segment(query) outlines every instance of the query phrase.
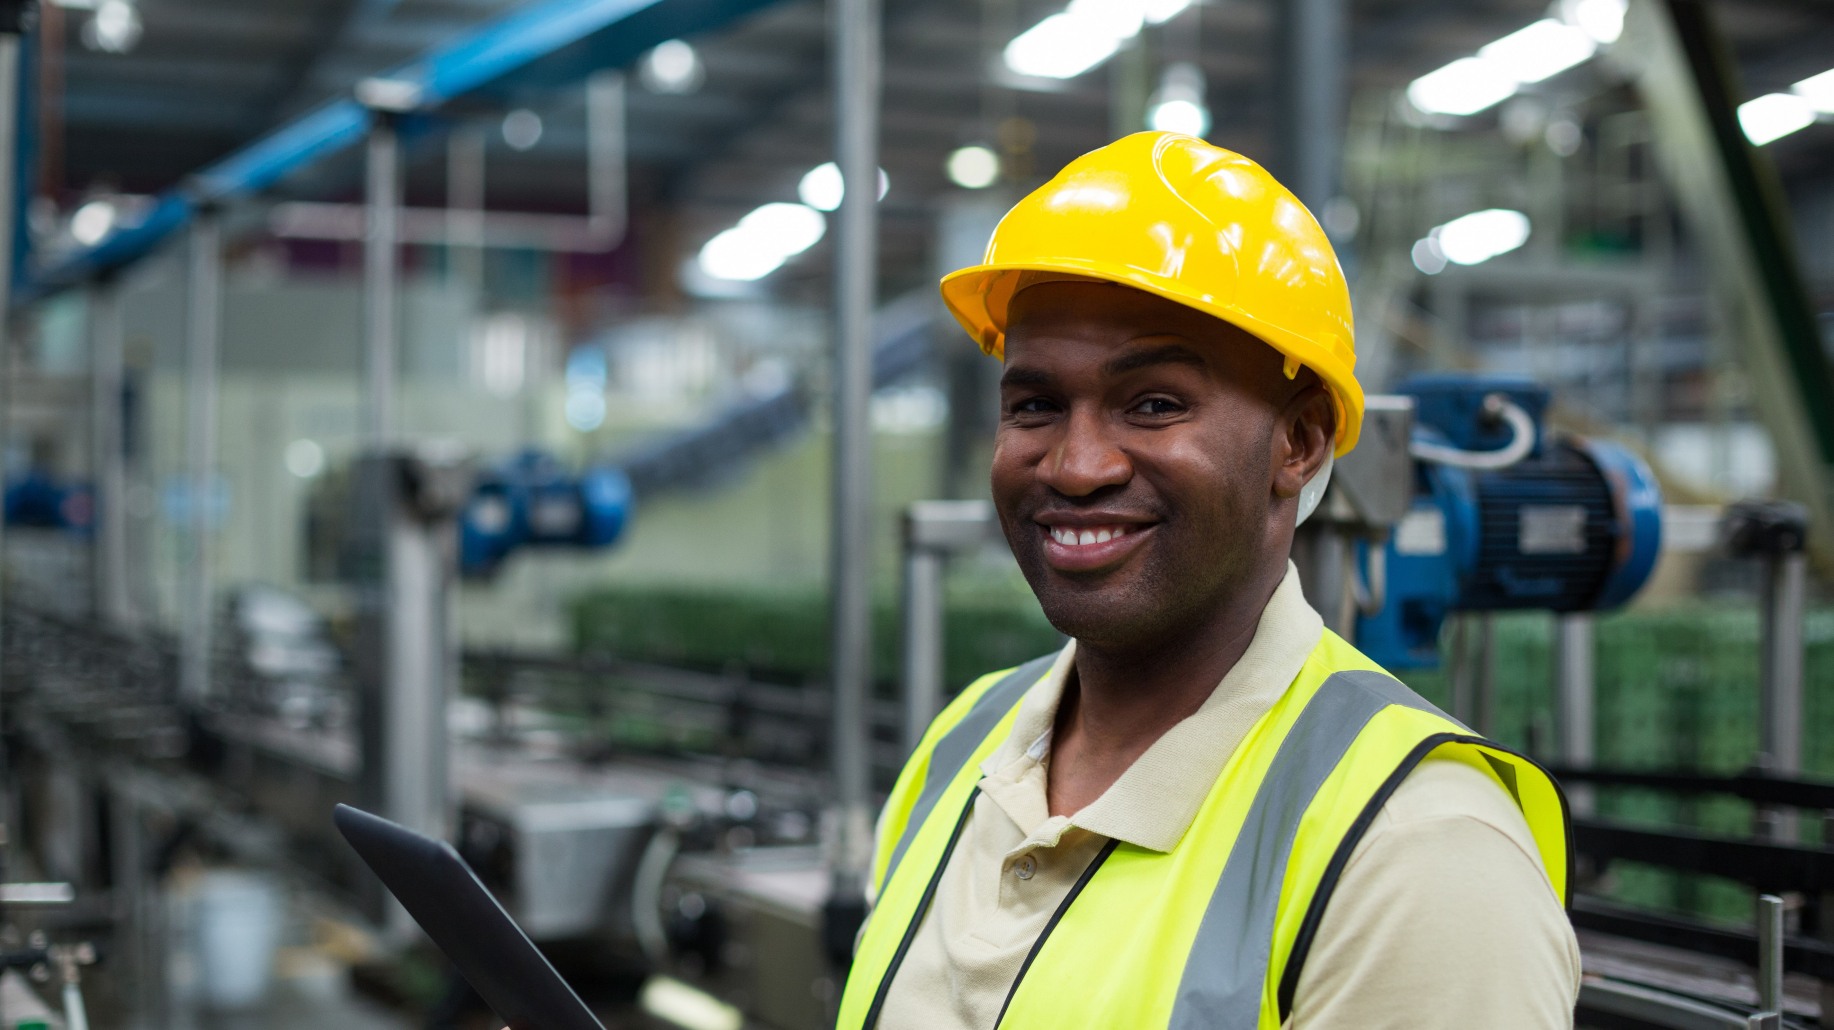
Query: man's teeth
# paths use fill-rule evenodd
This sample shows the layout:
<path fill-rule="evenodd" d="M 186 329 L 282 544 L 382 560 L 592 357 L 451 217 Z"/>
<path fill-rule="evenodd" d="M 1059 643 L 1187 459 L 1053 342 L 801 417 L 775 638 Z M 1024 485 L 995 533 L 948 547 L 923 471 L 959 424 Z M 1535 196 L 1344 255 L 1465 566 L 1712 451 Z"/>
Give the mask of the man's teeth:
<path fill-rule="evenodd" d="M 1130 527 L 1123 525 L 1117 525 L 1078 530 L 1067 527 L 1052 527 L 1050 531 L 1052 538 L 1058 543 L 1071 546 L 1079 546 L 1103 543 L 1122 536 L 1130 531 Z"/>

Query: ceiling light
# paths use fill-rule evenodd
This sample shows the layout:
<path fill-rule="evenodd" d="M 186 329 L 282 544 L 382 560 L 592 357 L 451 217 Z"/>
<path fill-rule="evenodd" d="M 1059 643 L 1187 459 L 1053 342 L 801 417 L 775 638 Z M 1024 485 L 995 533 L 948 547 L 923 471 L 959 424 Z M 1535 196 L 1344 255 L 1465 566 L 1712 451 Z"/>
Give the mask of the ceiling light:
<path fill-rule="evenodd" d="M 1490 63 L 1518 84 L 1538 82 L 1587 60 L 1596 52 L 1598 43 L 1583 30 L 1550 18 L 1536 22 L 1479 49 L 1477 57 Z"/>
<path fill-rule="evenodd" d="M 315 478 L 325 467 L 325 455 L 321 445 L 312 439 L 302 438 L 291 441 L 284 450 L 284 464 L 288 471 L 296 477 L 306 479 Z"/>
<path fill-rule="evenodd" d="M 1524 213 L 1507 209 L 1489 209 L 1469 214 L 1448 222 L 1434 230 L 1430 237 L 1447 260 L 1464 265 L 1474 265 L 1519 248 L 1530 236 L 1530 222 Z"/>
<path fill-rule="evenodd" d="M 1809 100 L 1794 94 L 1772 93 L 1746 102 L 1738 107 L 1738 115 L 1741 126 L 1752 143 L 1761 146 L 1806 127 L 1816 121 L 1816 106 Z"/>
<path fill-rule="evenodd" d="M 1191 6 L 1193 0 L 1145 0 L 1144 9 L 1144 20 L 1150 24 L 1161 24 L 1175 17 Z"/>
<path fill-rule="evenodd" d="M 1830 70 L 1795 83 L 1791 88 L 1791 92 L 1805 99 L 1821 114 L 1834 114 L 1834 70 Z"/>
<path fill-rule="evenodd" d="M 522 151 L 530 150 L 538 143 L 543 133 L 543 124 L 541 118 L 533 111 L 526 109 L 516 109 L 506 114 L 501 127 L 502 135 L 506 143 L 515 150 Z"/>
<path fill-rule="evenodd" d="M 1154 130 L 1181 133 L 1198 137 L 1203 137 L 1210 127 L 1211 119 L 1205 100 L 1206 84 L 1201 68 L 1191 62 L 1178 62 L 1168 66 L 1163 73 L 1159 87 L 1148 101 L 1147 127 Z"/>
<path fill-rule="evenodd" d="M 1003 58 L 1009 69 L 1018 74 L 1048 78 L 1065 79 L 1082 74 L 1113 55 L 1128 40 L 1138 34 L 1147 14 L 1141 0 L 1073 0 L 1064 12 L 1050 16 L 1012 40 L 1003 51 Z"/>
<path fill-rule="evenodd" d="M 1413 245 L 1410 255 L 1415 266 L 1422 272 L 1429 275 L 1435 275 L 1443 271 L 1447 263 L 1447 258 L 1432 235 L 1419 240 Z"/>
<path fill-rule="evenodd" d="M 1460 59 L 1413 81 L 1406 90 L 1407 99 L 1418 109 L 1429 114 L 1467 115 L 1474 114 L 1498 103 L 1514 93 L 1517 83 L 1498 66 L 1479 57 Z"/>
<path fill-rule="evenodd" d="M 651 49 L 639 63 L 639 79 L 650 92 L 669 94 L 687 94 L 695 92 L 704 81 L 705 71 L 696 51 L 690 44 L 678 39 L 663 42 Z"/>
<path fill-rule="evenodd" d="M 1627 5 L 1626 0 L 1564 0 L 1559 6 L 1561 18 L 1568 24 L 1581 30 L 1598 44 L 1607 45 L 1615 42 L 1621 34 Z"/>
<path fill-rule="evenodd" d="M 950 180 L 959 186 L 969 189 L 980 189 L 993 184 L 1000 176 L 1001 164 L 998 155 L 988 147 L 977 145 L 968 145 L 951 152 L 946 165 L 946 171 Z"/>
<path fill-rule="evenodd" d="M 701 249 L 698 260 L 703 272 L 715 279 L 738 281 L 757 280 L 777 269 L 789 258 L 809 248 L 825 235 L 825 217 L 811 206 L 787 203 L 772 203 L 761 206 L 740 220 L 738 225 L 715 236 Z"/>
<path fill-rule="evenodd" d="M 143 33 L 143 25 L 137 9 L 126 0 L 102 0 L 96 5 L 94 15 L 85 23 L 81 31 L 82 41 L 88 49 L 118 54 L 130 52 L 137 44 Z"/>
<path fill-rule="evenodd" d="M 834 162 L 827 162 L 812 169 L 802 177 L 798 186 L 798 195 L 804 204 L 821 211 L 833 211 L 838 209 L 844 196 L 844 185 L 842 173 Z M 879 171 L 879 198 L 883 199 L 889 189 L 889 179 L 882 167 Z"/>
<path fill-rule="evenodd" d="M 70 231 L 73 238 L 83 246 L 93 246 L 105 238 L 115 225 L 117 213 L 113 203 L 106 200 L 95 200 L 80 206 L 71 218 Z"/>

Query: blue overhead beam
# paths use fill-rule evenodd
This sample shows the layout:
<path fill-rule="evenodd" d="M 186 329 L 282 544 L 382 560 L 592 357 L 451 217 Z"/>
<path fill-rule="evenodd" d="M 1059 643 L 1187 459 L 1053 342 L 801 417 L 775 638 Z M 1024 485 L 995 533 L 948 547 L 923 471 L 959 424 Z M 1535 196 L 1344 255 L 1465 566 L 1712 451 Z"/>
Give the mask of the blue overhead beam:
<path fill-rule="evenodd" d="M 458 97 L 481 91 L 515 92 L 572 82 L 599 68 L 620 67 L 663 40 L 714 29 L 776 0 L 543 0 L 510 12 L 378 77 L 411 83 L 419 88 L 418 111 L 430 111 Z M 350 97 L 327 102 L 199 172 L 182 185 L 161 195 L 149 216 L 138 226 L 120 231 L 33 277 L 15 296 L 27 303 L 132 263 L 188 224 L 200 208 L 259 192 L 289 174 L 361 141 L 377 114 Z"/>

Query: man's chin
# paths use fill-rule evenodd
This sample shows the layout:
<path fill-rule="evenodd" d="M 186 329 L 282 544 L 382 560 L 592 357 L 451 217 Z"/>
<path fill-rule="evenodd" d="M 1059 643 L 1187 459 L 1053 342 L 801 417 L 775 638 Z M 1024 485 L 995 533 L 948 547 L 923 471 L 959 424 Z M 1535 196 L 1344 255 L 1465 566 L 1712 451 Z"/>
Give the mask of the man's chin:
<path fill-rule="evenodd" d="M 1046 618 L 1058 631 L 1079 641 L 1123 643 L 1152 633 L 1154 619 L 1151 614 L 1154 599 L 1133 576 L 1114 570 L 1098 573 L 1067 573 L 1048 568 L 1043 582 L 1033 581 L 1031 585 Z"/>

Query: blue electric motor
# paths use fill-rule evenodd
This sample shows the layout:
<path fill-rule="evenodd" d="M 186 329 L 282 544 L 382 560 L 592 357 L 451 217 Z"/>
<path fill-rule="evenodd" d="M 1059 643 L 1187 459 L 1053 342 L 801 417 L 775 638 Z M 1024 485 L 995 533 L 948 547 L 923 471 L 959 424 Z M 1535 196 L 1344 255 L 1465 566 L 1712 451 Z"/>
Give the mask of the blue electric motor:
<path fill-rule="evenodd" d="M 1440 625 L 1450 612 L 1519 609 L 1571 612 L 1606 609 L 1624 603 L 1644 584 L 1653 568 L 1660 543 L 1661 491 L 1640 457 L 1616 443 L 1550 434 L 1543 423 L 1549 392 L 1525 377 L 1438 373 L 1409 379 L 1395 391 L 1415 399 L 1415 494 L 1411 510 L 1393 530 L 1378 561 L 1360 544 L 1359 572 L 1382 596 L 1381 610 L 1356 620 L 1356 645 L 1373 659 L 1389 669 L 1436 666 Z M 1466 467 L 1459 460 L 1524 448 L 1527 452 L 1512 463 L 1493 469 Z"/>
<path fill-rule="evenodd" d="M 520 546 L 604 547 L 617 540 L 633 510 L 633 494 L 629 479 L 620 468 L 594 467 L 574 477 L 550 455 L 530 449 L 480 475 L 471 498 L 460 517 L 460 562 L 462 574 L 469 577 L 489 576 L 512 550 Z"/>

